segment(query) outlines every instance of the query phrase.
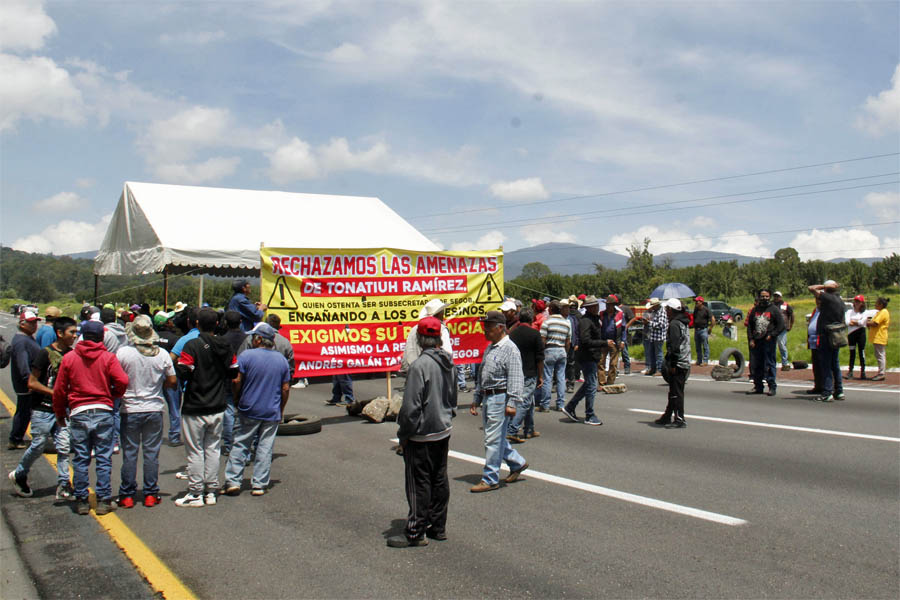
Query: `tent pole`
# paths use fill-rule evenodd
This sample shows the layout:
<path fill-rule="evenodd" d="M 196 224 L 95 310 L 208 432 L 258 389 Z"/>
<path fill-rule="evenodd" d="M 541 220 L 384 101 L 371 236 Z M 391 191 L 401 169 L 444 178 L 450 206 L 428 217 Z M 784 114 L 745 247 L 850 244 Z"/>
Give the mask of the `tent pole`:
<path fill-rule="evenodd" d="M 94 277 L 94 294 L 93 303 L 96 307 L 98 305 L 99 287 L 99 275 L 95 274 Z"/>
<path fill-rule="evenodd" d="M 168 266 L 166 266 L 163 271 L 164 277 L 164 288 L 163 292 L 164 298 L 163 297 L 164 305 L 163 310 L 168 313 Z"/>
<path fill-rule="evenodd" d="M 392 398 L 391 379 L 391 373 L 390 371 L 386 371 L 386 379 L 387 393 L 387 397 L 389 400 Z"/>
<path fill-rule="evenodd" d="M 200 279 L 198 297 L 198 302 L 197 306 L 199 307 L 203 305 L 204 289 L 204 276 L 205 275 L 201 274 Z"/>

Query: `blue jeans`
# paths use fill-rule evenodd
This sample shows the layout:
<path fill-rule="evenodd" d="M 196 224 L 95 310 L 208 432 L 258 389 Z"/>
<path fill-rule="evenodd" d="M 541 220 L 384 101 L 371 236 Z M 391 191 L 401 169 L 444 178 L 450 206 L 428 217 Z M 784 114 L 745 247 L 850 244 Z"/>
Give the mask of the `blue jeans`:
<path fill-rule="evenodd" d="M 827 341 L 827 334 L 820 336 L 821 343 L 818 348 L 818 355 L 822 380 L 822 395 L 838 394 L 843 393 L 842 379 L 842 375 L 839 362 L 839 348 L 835 348 Z"/>
<path fill-rule="evenodd" d="M 776 359 L 775 340 L 766 341 L 764 338 L 759 340 L 754 340 L 755 347 L 751 349 L 752 363 L 752 375 L 755 389 L 758 391 L 763 391 L 763 380 L 767 383 L 770 389 L 774 390 L 776 387 Z"/>
<path fill-rule="evenodd" d="M 524 381 L 523 402 L 517 406 L 516 414 L 509 422 L 506 432 L 507 435 L 517 435 L 520 428 L 524 425 L 524 434 L 526 435 L 534 431 L 534 394 L 537 381 L 537 377 L 525 377 Z"/>
<path fill-rule="evenodd" d="M 556 405 L 561 408 L 565 402 L 565 375 L 567 359 L 565 348 L 561 347 L 547 347 L 545 351 L 543 380 L 543 393 L 541 405 L 544 409 L 549 408 L 552 395 L 552 387 L 553 381 L 555 378 L 557 390 L 557 398 Z"/>
<path fill-rule="evenodd" d="M 590 360 L 584 360 L 579 362 L 583 373 L 584 382 L 575 393 L 569 401 L 566 406 L 574 410 L 583 398 L 585 401 L 586 418 L 594 415 L 594 402 L 597 390 L 598 380 L 598 366 L 597 362 Z"/>
<path fill-rule="evenodd" d="M 694 333 L 694 337 L 696 352 L 696 360 L 698 364 L 708 363 L 710 351 L 708 340 L 709 330 L 706 328 L 697 328 Z"/>
<path fill-rule="evenodd" d="M 162 412 L 139 412 L 137 413 L 123 413 L 121 417 L 122 451 L 122 465 L 120 473 L 121 481 L 119 491 L 119 496 L 133 496 L 136 491 L 137 455 L 142 448 L 143 457 L 143 492 L 145 496 L 158 494 L 159 453 L 162 441 L 163 417 Z"/>
<path fill-rule="evenodd" d="M 69 481 L 69 433 L 67 427 L 57 427 L 55 413 L 39 410 L 33 410 L 31 417 L 31 443 L 24 453 L 19 464 L 16 469 L 16 473 L 27 476 L 33 464 L 43 453 L 46 442 L 52 438 L 57 452 L 58 485 L 67 485 Z"/>
<path fill-rule="evenodd" d="M 73 462 L 75 496 L 80 500 L 87 500 L 89 493 L 89 471 L 91 460 L 91 451 L 95 450 L 96 493 L 99 500 L 108 500 L 112 496 L 110 476 L 114 433 L 114 416 L 111 410 L 90 409 L 79 413 L 70 418 L 69 426 L 72 450 L 74 454 Z"/>
<path fill-rule="evenodd" d="M 346 374 L 333 376 L 332 395 L 332 402 L 337 403 L 341 401 L 342 395 L 346 401 L 351 403 L 354 402 L 352 379 L 350 375 Z"/>
<path fill-rule="evenodd" d="M 623 366 L 626 371 L 630 372 L 631 362 L 630 356 L 628 348 L 628 343 L 626 338 L 626 342 L 623 347 L 621 351 L 621 355 L 623 363 Z"/>
<path fill-rule="evenodd" d="M 662 371 L 664 367 L 663 362 L 663 341 L 651 341 L 648 342 L 649 346 L 649 355 L 647 358 L 648 369 L 652 372 Z"/>
<path fill-rule="evenodd" d="M 236 409 L 233 394 L 229 386 L 227 385 L 225 394 L 226 406 L 223 417 L 222 450 L 222 455 L 228 455 L 233 445 L 235 422 L 235 417 Z"/>
<path fill-rule="evenodd" d="M 250 456 L 250 447 L 257 435 L 259 439 L 254 462 L 251 483 L 253 489 L 265 489 L 270 484 L 270 474 L 274 445 L 279 423 L 275 422 L 252 419 L 238 415 L 235 422 L 234 447 L 226 467 L 225 473 L 226 487 L 235 486 L 240 487 L 245 466 L 245 458 Z"/>
<path fill-rule="evenodd" d="M 785 329 L 777 338 L 777 347 L 781 358 L 781 362 L 782 366 L 789 364 L 789 357 L 786 340 L 787 338 L 787 332 Z"/>
<path fill-rule="evenodd" d="M 464 365 L 457 365 L 458 374 L 457 378 L 457 382 L 458 388 L 466 388 L 465 370 Z"/>
<path fill-rule="evenodd" d="M 525 464 L 525 459 L 509 445 L 506 435 L 509 424 L 509 418 L 505 413 L 507 398 L 506 393 L 487 396 L 483 402 L 482 412 L 485 441 L 485 465 L 483 471 L 482 481 L 489 485 L 499 484 L 499 470 L 501 465 L 504 460 L 512 471 L 519 469 Z"/>
<path fill-rule="evenodd" d="M 180 409 L 182 384 L 180 380 L 175 388 L 164 388 L 164 393 L 167 405 L 169 421 L 168 436 L 169 443 L 177 443 L 181 441 L 181 411 Z"/>

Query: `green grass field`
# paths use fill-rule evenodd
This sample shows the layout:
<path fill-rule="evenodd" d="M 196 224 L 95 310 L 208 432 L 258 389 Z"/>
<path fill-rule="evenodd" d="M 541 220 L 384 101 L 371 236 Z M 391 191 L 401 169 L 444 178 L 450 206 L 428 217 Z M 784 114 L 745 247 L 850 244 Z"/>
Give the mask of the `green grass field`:
<path fill-rule="evenodd" d="M 810 314 L 815 306 L 815 300 L 811 296 L 785 300 L 794 308 L 795 320 L 794 328 L 788 333 L 787 343 L 790 360 L 810 360 L 810 353 L 806 344 L 806 324 L 805 315 Z M 900 294 L 880 294 L 890 299 L 889 309 L 891 316 L 886 353 L 887 368 L 900 368 L 900 309 Z M 737 324 L 738 341 L 723 337 L 721 326 L 714 327 L 709 336 L 710 352 L 710 363 L 716 363 L 720 354 L 727 348 L 735 347 L 741 350 L 746 357 L 748 352 L 746 330 L 742 322 Z M 875 361 L 870 332 L 866 349 L 867 371 L 874 373 Z M 746 317 L 752 305 L 752 300 L 748 298 L 731 305 L 741 309 Z M 640 344 L 629 348 L 630 356 L 642 361 L 644 352 Z M 848 366 L 849 352 L 843 348 L 840 356 L 842 365 Z M 872 294 L 868 308 L 874 308 L 874 299 L 876 295 Z M 696 352 L 692 340 L 692 354 Z M 780 355 L 776 355 L 777 360 L 780 366 Z M 858 358 L 856 368 L 858 373 Z"/>

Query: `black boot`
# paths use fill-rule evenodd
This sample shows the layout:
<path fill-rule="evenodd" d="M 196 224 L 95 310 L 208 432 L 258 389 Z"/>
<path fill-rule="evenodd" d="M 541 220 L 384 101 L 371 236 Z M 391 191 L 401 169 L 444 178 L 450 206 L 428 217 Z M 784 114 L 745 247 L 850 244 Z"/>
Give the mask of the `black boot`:
<path fill-rule="evenodd" d="M 662 416 L 654 421 L 655 424 L 664 426 L 670 423 L 672 415 L 668 412 L 664 412 Z"/>

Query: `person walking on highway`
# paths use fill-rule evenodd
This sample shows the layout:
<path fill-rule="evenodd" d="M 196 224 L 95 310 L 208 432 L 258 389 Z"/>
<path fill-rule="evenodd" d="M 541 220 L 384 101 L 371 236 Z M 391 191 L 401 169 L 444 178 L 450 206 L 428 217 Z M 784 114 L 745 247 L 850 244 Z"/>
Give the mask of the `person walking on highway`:
<path fill-rule="evenodd" d="M 276 330 L 267 323 L 260 323 L 252 331 L 252 348 L 241 353 L 237 360 L 238 373 L 232 387 L 237 409 L 237 418 L 235 422 L 234 445 L 227 464 L 225 474 L 225 493 L 230 496 L 239 495 L 247 459 L 250 455 L 254 441 L 258 439 L 253 464 L 253 475 L 251 481 L 252 495 L 260 496 L 265 494 L 270 482 L 270 475 L 275 439 L 289 395 L 292 372 L 287 360 L 275 347 Z"/>
<path fill-rule="evenodd" d="M 564 306 L 561 301 L 554 300 L 549 303 L 548 309 L 549 315 L 542 324 L 540 334 L 544 345 L 543 374 L 544 391 L 542 404 L 539 408 L 543 412 L 548 411 L 551 403 L 552 387 L 555 380 L 557 397 L 555 405 L 558 411 L 565 405 L 567 356 L 571 345 L 571 325 L 566 315 L 562 315 L 563 311 L 568 312 L 568 300 Z"/>
<path fill-rule="evenodd" d="M 77 502 L 76 511 L 81 515 L 89 514 L 89 469 L 93 453 L 95 459 L 97 508 L 96 514 L 103 515 L 115 510 L 117 504 L 113 503 L 110 475 L 114 436 L 113 399 L 122 397 L 130 381 L 114 354 L 106 350 L 103 343 L 104 327 L 101 322 L 92 320 L 84 323 L 81 330 L 82 338 L 73 351 L 63 356 L 53 390 L 53 407 L 58 427 L 64 427 L 68 416 L 71 448 L 73 453 L 74 491 Z"/>
<path fill-rule="evenodd" d="M 690 372 L 691 353 L 690 348 L 689 324 L 690 320 L 679 299 L 668 299 L 665 303 L 669 325 L 667 336 L 665 361 L 663 366 L 669 386 L 667 406 L 662 416 L 653 422 L 666 427 L 677 428 L 686 428 L 684 413 L 684 392 L 686 381 Z"/>
<path fill-rule="evenodd" d="M 16 408 L 12 421 L 8 443 L 8 450 L 23 449 L 30 447 L 24 438 L 31 419 L 33 393 L 28 386 L 29 377 L 32 370 L 32 364 L 41 349 L 33 337 L 37 330 L 40 319 L 35 313 L 26 310 L 20 313 L 17 332 L 13 337 L 10 344 L 11 353 L 10 370 L 11 379 L 16 398 Z"/>
<path fill-rule="evenodd" d="M 770 290 L 764 289 L 759 292 L 756 303 L 749 313 L 747 318 L 749 342 L 752 360 L 751 364 L 754 387 L 748 394 L 764 394 L 764 381 L 768 386 L 767 395 L 774 396 L 776 392 L 776 340 L 784 328 L 781 310 L 772 304 Z"/>
<path fill-rule="evenodd" d="M 136 480 L 138 453 L 143 455 L 143 478 L 142 493 L 144 506 L 151 507 L 160 502 L 159 487 L 159 454 L 163 433 L 163 414 L 166 404 L 164 389 L 178 386 L 174 366 L 169 353 L 158 346 L 159 336 L 153 328 L 150 316 L 140 314 L 134 319 L 128 332 L 130 345 L 120 347 L 115 354 L 129 378 L 129 384 L 121 400 L 121 421 L 122 463 L 118 505 L 123 508 L 132 508 L 137 487 Z"/>
<path fill-rule="evenodd" d="M 601 347 L 608 343 L 603 339 L 599 314 L 599 301 L 594 295 L 586 296 L 582 306 L 586 311 L 579 321 L 579 347 L 576 355 L 583 373 L 584 382 L 566 404 L 562 408 L 563 413 L 572 421 L 579 422 L 576 412 L 577 406 L 581 400 L 585 399 L 585 424 L 598 426 L 603 424 L 594 412 L 594 402 L 597 390 L 598 365 L 600 358 Z"/>
<path fill-rule="evenodd" d="M 842 375 L 839 362 L 839 354 L 840 346 L 835 346 L 830 334 L 830 329 L 845 326 L 845 306 L 838 292 L 839 284 L 833 280 L 828 280 L 820 285 L 812 285 L 807 288 L 820 300 L 819 317 L 817 324 L 818 350 L 822 379 L 822 394 L 818 399 L 823 402 L 830 402 L 834 400 L 845 400 L 842 383 Z"/>
<path fill-rule="evenodd" d="M 410 365 L 404 390 L 402 405 L 397 417 L 399 442 L 402 448 L 405 467 L 405 489 L 409 510 L 404 535 L 388 538 L 387 545 L 393 547 L 422 546 L 428 544 L 428 539 L 447 540 L 446 527 L 450 491 L 447 470 L 447 462 L 452 425 L 451 420 L 456 414 L 458 391 L 456 384 L 457 370 L 449 354 L 442 350 L 442 322 L 434 317 L 423 317 L 416 327 L 416 342 L 420 351 L 419 357 Z"/>
<path fill-rule="evenodd" d="M 237 360 L 228 341 L 213 334 L 217 325 L 218 314 L 210 308 L 202 308 L 197 315 L 198 336 L 185 344 L 179 356 L 176 367 L 179 377 L 186 382 L 183 397 L 182 415 L 183 433 L 187 458 L 187 469 L 188 487 L 187 494 L 174 502 L 178 507 L 201 507 L 205 504 L 215 504 L 218 485 L 218 475 L 225 406 L 225 388 L 237 374 Z"/>
<path fill-rule="evenodd" d="M 516 414 L 517 407 L 523 402 L 524 380 L 520 351 L 506 333 L 506 317 L 499 311 L 489 311 L 481 321 L 486 339 L 491 342 L 483 356 L 470 413 L 477 417 L 479 407 L 483 406 L 483 423 L 486 458 L 481 481 L 470 489 L 473 494 L 499 489 L 499 472 L 501 464 L 504 460 L 510 468 L 510 474 L 503 480 L 507 483 L 514 483 L 529 466 L 525 459 L 509 445 L 506 435 L 510 418 Z"/>

